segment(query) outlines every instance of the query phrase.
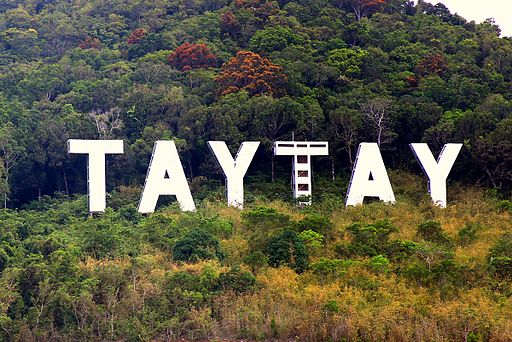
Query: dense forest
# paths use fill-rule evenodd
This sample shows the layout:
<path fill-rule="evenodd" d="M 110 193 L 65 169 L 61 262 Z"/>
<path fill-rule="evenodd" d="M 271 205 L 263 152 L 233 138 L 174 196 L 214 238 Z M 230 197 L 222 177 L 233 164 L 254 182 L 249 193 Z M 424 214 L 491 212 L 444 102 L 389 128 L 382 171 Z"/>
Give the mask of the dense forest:
<path fill-rule="evenodd" d="M 0 340 L 18 341 L 125 340 L 184 340 L 437 341 L 512 341 L 512 200 L 512 38 L 500 37 L 500 28 L 490 19 L 477 24 L 452 13 L 444 5 L 402 0 L 92 0 L 1 0 L 0 7 L 0 194 L 3 208 L 0 212 Z M 161 198 L 156 214 L 140 215 L 136 209 L 155 140 L 175 140 L 198 210 L 183 214 L 171 198 Z M 371 201 L 365 206 L 344 208 L 344 199 L 359 142 L 378 142 L 397 197 L 394 206 Z M 87 182 L 85 157 L 66 154 L 67 139 L 123 139 L 126 153 L 107 159 L 108 211 L 92 216 L 87 213 Z M 292 197 L 290 159 L 271 155 L 274 140 L 328 140 L 331 155 L 314 159 L 313 205 L 300 208 Z M 222 173 L 207 146 L 208 140 L 223 140 L 234 153 L 244 140 L 262 141 L 246 178 L 246 208 L 242 210 L 226 207 Z M 448 209 L 434 207 L 427 195 L 427 182 L 407 144 L 427 142 L 435 155 L 451 141 L 465 144 L 450 176 Z"/>

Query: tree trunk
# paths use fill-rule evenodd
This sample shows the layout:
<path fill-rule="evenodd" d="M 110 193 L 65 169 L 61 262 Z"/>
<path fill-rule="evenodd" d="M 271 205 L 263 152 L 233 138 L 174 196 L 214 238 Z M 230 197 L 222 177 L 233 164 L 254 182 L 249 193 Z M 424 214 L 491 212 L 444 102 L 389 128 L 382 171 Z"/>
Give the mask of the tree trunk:
<path fill-rule="evenodd" d="M 64 166 L 62 168 L 63 173 L 63 177 L 65 188 L 65 192 L 68 197 L 69 195 L 69 189 L 68 185 L 67 176 Z"/>
<path fill-rule="evenodd" d="M 335 178 L 335 164 L 334 155 L 331 159 L 331 173 L 332 179 L 334 182 Z"/>
<path fill-rule="evenodd" d="M 275 174 L 274 159 L 274 155 L 272 152 L 271 159 L 271 174 L 272 182 L 275 182 Z"/>
<path fill-rule="evenodd" d="M 192 166 L 191 158 L 189 156 L 188 161 L 189 171 L 191 181 L 193 179 L 193 175 Z"/>

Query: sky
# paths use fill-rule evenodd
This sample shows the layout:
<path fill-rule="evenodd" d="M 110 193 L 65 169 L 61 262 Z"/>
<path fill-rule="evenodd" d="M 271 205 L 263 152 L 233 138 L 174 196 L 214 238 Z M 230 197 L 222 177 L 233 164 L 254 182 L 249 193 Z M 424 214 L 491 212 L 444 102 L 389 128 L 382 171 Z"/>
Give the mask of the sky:
<path fill-rule="evenodd" d="M 502 36 L 512 36 L 512 0 L 484 0 L 486 1 L 478 0 L 423 0 L 435 4 L 440 2 L 446 5 L 452 13 L 457 13 L 469 21 L 474 20 L 479 23 L 488 18 L 494 18 L 496 22 L 500 27 L 502 32 Z"/>

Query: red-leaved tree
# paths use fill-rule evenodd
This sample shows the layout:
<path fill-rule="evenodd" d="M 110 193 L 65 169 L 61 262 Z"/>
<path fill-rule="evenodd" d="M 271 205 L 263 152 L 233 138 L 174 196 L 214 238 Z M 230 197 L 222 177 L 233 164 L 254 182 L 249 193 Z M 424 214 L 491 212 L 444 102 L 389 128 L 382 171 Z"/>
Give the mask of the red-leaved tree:
<path fill-rule="evenodd" d="M 221 73 L 216 79 L 219 95 L 224 95 L 244 90 L 253 95 L 266 94 L 276 96 L 281 96 L 285 94 L 284 84 L 288 80 L 281 67 L 272 63 L 266 58 L 262 58 L 259 54 L 248 51 L 239 51 L 234 57 L 223 65 Z"/>
<path fill-rule="evenodd" d="M 240 29 L 240 25 L 237 19 L 233 13 L 231 12 L 225 12 L 220 15 L 220 25 L 223 32 L 227 32 L 231 35 L 233 34 Z"/>
<path fill-rule="evenodd" d="M 84 49 L 97 49 L 97 50 L 101 48 L 101 43 L 99 39 L 97 38 L 93 38 L 88 36 L 79 44 L 79 48 Z"/>
<path fill-rule="evenodd" d="M 443 54 L 439 53 L 434 53 L 436 54 L 431 54 L 425 57 L 420 61 L 416 67 L 418 73 L 420 77 L 422 77 L 434 74 L 442 76 L 446 70 L 447 64 Z"/>
<path fill-rule="evenodd" d="M 187 42 L 176 48 L 174 52 L 169 55 L 168 60 L 169 64 L 175 68 L 184 71 L 203 68 L 214 67 L 218 65 L 218 59 L 205 44 L 192 44 Z"/>
<path fill-rule="evenodd" d="M 145 29 L 141 28 L 137 28 L 131 33 L 127 40 L 127 43 L 131 45 L 139 43 L 142 39 L 146 36 L 147 32 Z"/>

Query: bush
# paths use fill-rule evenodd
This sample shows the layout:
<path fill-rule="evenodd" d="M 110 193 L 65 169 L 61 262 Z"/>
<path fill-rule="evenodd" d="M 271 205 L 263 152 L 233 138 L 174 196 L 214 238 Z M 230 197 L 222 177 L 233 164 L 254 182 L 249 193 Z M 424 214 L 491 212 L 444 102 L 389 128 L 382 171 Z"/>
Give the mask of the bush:
<path fill-rule="evenodd" d="M 475 240 L 477 235 L 477 231 L 481 228 L 479 224 L 471 223 L 467 223 L 458 233 L 459 243 L 460 245 L 465 246 L 469 244 Z"/>
<path fill-rule="evenodd" d="M 355 223 L 349 226 L 347 229 L 353 236 L 351 243 L 347 247 L 347 251 L 349 255 L 370 256 L 372 257 L 381 254 L 385 254 L 385 252 L 389 247 L 389 234 L 399 231 L 396 227 L 392 226 L 390 222 L 385 220 L 365 225 L 359 223 Z"/>
<path fill-rule="evenodd" d="M 272 267 L 287 266 L 299 273 L 303 272 L 306 268 L 308 263 L 308 255 L 304 244 L 295 231 L 287 229 L 271 238 L 267 247 L 267 252 L 269 259 L 269 263 Z"/>
<path fill-rule="evenodd" d="M 265 207 L 258 207 L 254 209 L 242 213 L 242 217 L 244 225 L 247 229 L 252 230 L 261 230 L 265 231 L 272 230 L 277 230 L 285 228 L 289 226 L 290 222 L 290 217 L 287 215 L 279 213 L 276 209 Z"/>
<path fill-rule="evenodd" d="M 373 257 L 369 260 L 369 266 L 374 272 L 381 273 L 388 273 L 389 271 L 390 262 L 389 259 L 382 255 L 378 255 Z"/>
<path fill-rule="evenodd" d="M 490 261 L 491 273 L 501 278 L 512 278 L 512 258 L 510 257 L 491 257 Z"/>
<path fill-rule="evenodd" d="M 300 232 L 307 230 L 312 230 L 318 233 L 325 235 L 331 235 L 333 230 L 333 225 L 331 221 L 327 217 L 316 214 L 310 214 L 305 217 L 301 220 L 295 224 L 296 229 Z"/>
<path fill-rule="evenodd" d="M 254 289 L 256 284 L 256 279 L 252 273 L 247 271 L 243 271 L 238 268 L 234 268 L 229 271 L 225 273 L 222 273 L 219 277 L 219 289 L 226 291 L 232 291 L 240 294 L 246 292 L 250 291 Z"/>
<path fill-rule="evenodd" d="M 435 243 L 442 245 L 446 245 L 448 246 L 452 244 L 449 238 L 442 229 L 441 223 L 436 221 L 429 220 L 419 225 L 417 229 L 417 235 L 427 241 Z"/>
<path fill-rule="evenodd" d="M 171 306 L 172 313 L 175 315 L 179 314 L 183 315 L 189 307 L 200 307 L 204 302 L 207 294 L 201 286 L 200 276 L 189 273 L 181 271 L 181 272 L 172 273 L 167 280 L 166 285 L 166 296 Z"/>
<path fill-rule="evenodd" d="M 287 228 L 290 224 L 290 216 L 278 212 L 274 208 L 259 207 L 252 210 L 248 211 L 242 213 L 243 225 L 250 233 L 249 239 L 251 251 L 264 250 L 267 246 L 271 237 L 274 232 Z"/>
<path fill-rule="evenodd" d="M 328 313 L 339 313 L 341 309 L 337 301 L 333 300 L 331 300 L 324 305 L 324 310 Z"/>
<path fill-rule="evenodd" d="M 489 257 L 489 264 L 491 273 L 501 278 L 512 278 L 512 233 L 508 233 L 501 236 L 496 243 L 490 250 Z"/>
<path fill-rule="evenodd" d="M 306 230 L 304 231 L 303 231 L 298 235 L 301 240 L 305 243 L 309 250 L 315 250 L 321 248 L 323 245 L 324 236 L 312 230 Z"/>
<path fill-rule="evenodd" d="M 395 260 L 402 260 L 407 258 L 414 254 L 417 250 L 418 244 L 412 241 L 406 240 L 393 240 L 389 245 L 386 251 L 387 256 Z"/>
<path fill-rule="evenodd" d="M 255 273 L 259 271 L 259 269 L 260 269 L 268 265 L 268 259 L 266 255 L 261 251 L 258 250 L 246 256 L 243 261 L 246 265 L 250 267 L 252 272 Z"/>
<path fill-rule="evenodd" d="M 503 235 L 502 235 L 495 244 L 490 250 L 489 256 L 492 257 L 508 257 L 512 258 L 512 233 L 507 233 Z"/>
<path fill-rule="evenodd" d="M 223 256 L 220 250 L 220 244 L 218 239 L 213 235 L 211 233 L 201 229 L 195 228 L 188 232 L 177 241 L 173 248 L 173 259 L 176 261 L 195 261 L 207 259 L 222 259 Z"/>
<path fill-rule="evenodd" d="M 348 268 L 353 262 L 352 260 L 330 259 L 322 257 L 318 260 L 312 263 L 309 268 L 313 273 L 321 277 L 322 282 L 324 282 L 330 278 L 336 278 Z"/>
<path fill-rule="evenodd" d="M 508 212 L 512 213 L 512 201 L 508 200 L 504 200 L 500 202 L 497 207 L 499 211 L 504 212 Z"/>

